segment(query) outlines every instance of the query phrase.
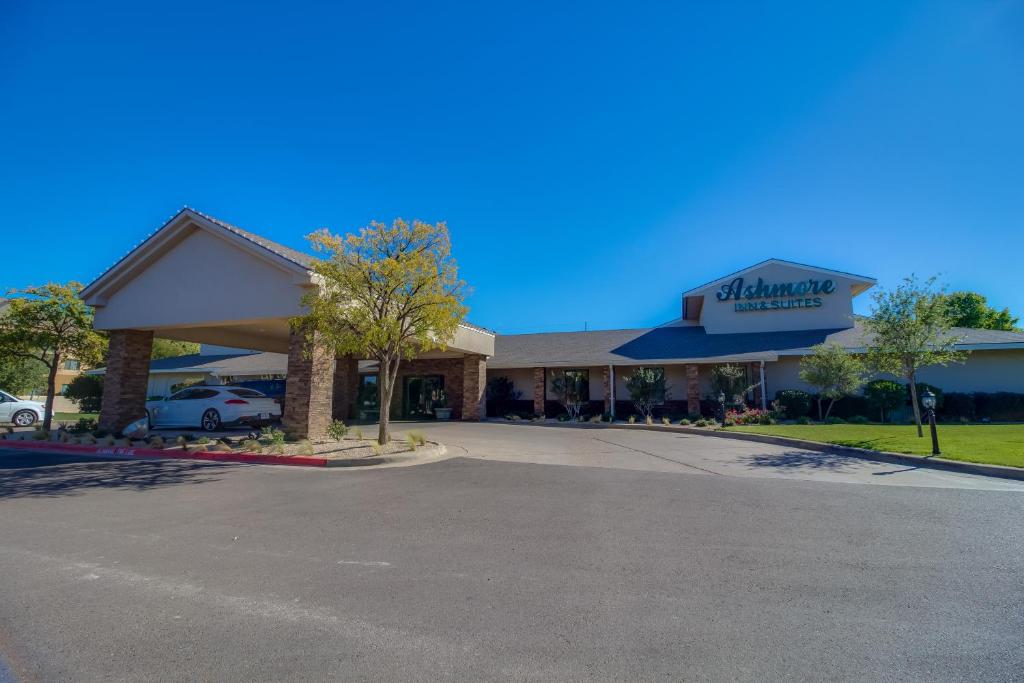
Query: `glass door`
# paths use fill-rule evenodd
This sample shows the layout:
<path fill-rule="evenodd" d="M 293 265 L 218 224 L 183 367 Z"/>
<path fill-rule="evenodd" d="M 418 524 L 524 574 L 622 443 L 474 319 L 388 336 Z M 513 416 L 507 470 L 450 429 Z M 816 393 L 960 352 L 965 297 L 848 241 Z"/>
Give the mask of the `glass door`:
<path fill-rule="evenodd" d="M 439 375 L 431 375 L 429 376 L 408 376 L 404 379 L 403 406 L 403 417 L 411 419 L 420 419 L 433 416 L 433 408 L 439 398 L 444 386 L 444 377 Z"/>

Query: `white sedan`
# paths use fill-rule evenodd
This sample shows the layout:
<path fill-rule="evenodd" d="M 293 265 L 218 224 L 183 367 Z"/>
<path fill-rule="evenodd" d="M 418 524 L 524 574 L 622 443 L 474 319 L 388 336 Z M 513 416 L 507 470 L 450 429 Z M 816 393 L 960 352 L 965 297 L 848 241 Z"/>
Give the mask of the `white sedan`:
<path fill-rule="evenodd" d="M 26 427 L 44 419 L 45 413 L 45 407 L 42 403 L 20 399 L 3 391 L 0 391 L 0 423 L 10 422 L 19 427 Z"/>
<path fill-rule="evenodd" d="M 240 387 L 203 385 L 189 387 L 161 400 L 146 402 L 147 415 L 151 427 L 200 427 L 207 431 L 214 431 L 221 428 L 241 424 L 263 424 L 281 416 L 281 408 L 278 402 L 255 390 Z"/>

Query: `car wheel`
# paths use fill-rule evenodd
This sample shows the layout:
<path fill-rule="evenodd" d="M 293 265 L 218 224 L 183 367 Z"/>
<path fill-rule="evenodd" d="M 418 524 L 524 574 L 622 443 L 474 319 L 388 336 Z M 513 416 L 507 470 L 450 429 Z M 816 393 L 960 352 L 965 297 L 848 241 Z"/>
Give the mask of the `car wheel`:
<path fill-rule="evenodd" d="M 30 426 L 36 422 L 38 418 L 34 412 L 30 410 L 22 410 L 14 414 L 12 420 L 15 426 L 22 427 Z"/>
<path fill-rule="evenodd" d="M 210 409 L 203 413 L 201 424 L 202 428 L 206 431 L 215 431 L 221 426 L 221 419 L 219 414 L 215 409 Z"/>

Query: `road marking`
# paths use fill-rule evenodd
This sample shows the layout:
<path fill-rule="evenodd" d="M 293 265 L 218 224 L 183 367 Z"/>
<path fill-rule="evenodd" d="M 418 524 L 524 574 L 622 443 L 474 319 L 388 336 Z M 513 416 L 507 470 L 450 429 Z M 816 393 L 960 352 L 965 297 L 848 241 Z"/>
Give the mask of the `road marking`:
<path fill-rule="evenodd" d="M 686 463 L 680 462 L 664 456 L 659 455 L 646 451 L 596 437 L 592 437 L 594 440 L 619 447 L 630 451 L 646 455 L 685 467 L 691 468 L 706 473 L 722 476 L 721 473 Z"/>
<path fill-rule="evenodd" d="M 388 567 L 392 566 L 390 563 L 382 561 L 364 561 L 342 560 L 337 562 L 337 564 L 342 565 L 376 566 L 383 567 Z"/>

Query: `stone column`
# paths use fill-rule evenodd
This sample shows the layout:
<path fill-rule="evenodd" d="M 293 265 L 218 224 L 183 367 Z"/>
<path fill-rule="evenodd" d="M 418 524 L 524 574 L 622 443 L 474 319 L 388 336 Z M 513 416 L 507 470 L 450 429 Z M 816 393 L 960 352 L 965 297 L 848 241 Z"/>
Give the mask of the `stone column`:
<path fill-rule="evenodd" d="M 534 414 L 541 417 L 545 417 L 546 387 L 546 375 L 545 368 L 533 368 L 533 402 Z"/>
<path fill-rule="evenodd" d="M 688 411 L 690 415 L 700 415 L 700 397 L 699 374 L 699 365 L 690 364 L 685 366 L 686 370 L 687 388 L 687 399 Z"/>
<path fill-rule="evenodd" d="M 461 420 L 466 421 L 480 421 L 485 413 L 484 404 L 486 381 L 486 358 L 482 356 L 468 355 L 463 358 L 463 370 L 462 413 Z"/>
<path fill-rule="evenodd" d="M 104 388 L 98 427 L 109 432 L 118 432 L 132 422 L 146 416 L 146 402 L 153 331 L 123 330 L 114 330 L 109 333 L 108 359 L 104 381 Z"/>
<path fill-rule="evenodd" d="M 320 344 L 308 342 L 304 332 L 290 331 L 284 416 L 282 421 L 285 431 L 294 438 L 320 439 L 325 437 L 327 428 L 331 421 L 333 397 L 334 359 L 333 354 Z"/>
<path fill-rule="evenodd" d="M 336 357 L 333 381 L 333 408 L 332 415 L 334 419 L 348 421 L 355 417 L 355 404 L 358 393 L 359 383 L 358 360 L 350 355 Z"/>

